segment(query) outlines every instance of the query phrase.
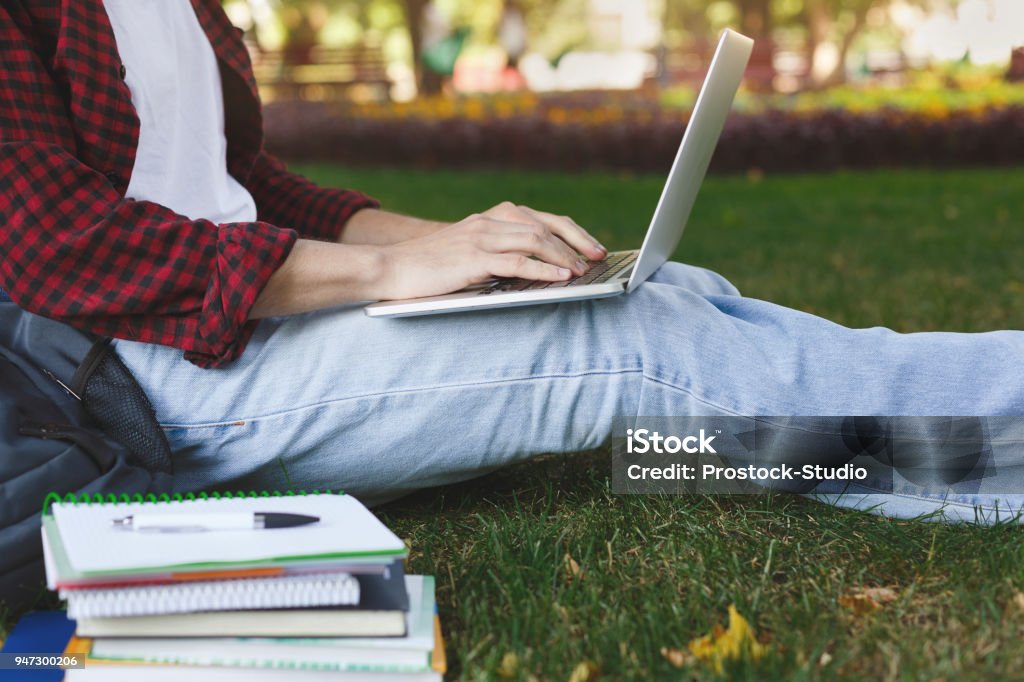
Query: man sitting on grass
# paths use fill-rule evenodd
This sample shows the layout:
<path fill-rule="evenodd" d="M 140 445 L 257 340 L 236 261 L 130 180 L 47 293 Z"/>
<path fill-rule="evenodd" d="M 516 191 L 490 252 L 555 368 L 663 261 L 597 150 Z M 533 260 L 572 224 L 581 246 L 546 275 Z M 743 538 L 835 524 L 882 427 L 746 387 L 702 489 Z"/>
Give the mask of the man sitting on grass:
<path fill-rule="evenodd" d="M 391 214 L 359 192 L 319 188 L 290 172 L 262 150 L 260 109 L 246 48 L 215 0 L 84 0 L 77 2 L 11 0 L 0 4 L 0 220 L 3 226 L 0 285 L 21 308 L 117 339 L 116 349 L 147 392 L 171 442 L 180 488 L 340 488 L 373 501 L 468 478 L 539 453 L 592 449 L 606 441 L 615 415 L 1024 415 L 1024 332 L 899 334 L 883 329 L 850 330 L 810 315 L 741 296 L 721 275 L 670 262 L 633 294 L 615 299 L 396 321 L 368 319 L 354 302 L 444 294 L 497 276 L 566 281 L 606 255 L 605 249 L 571 219 L 507 203 L 449 225 Z M 883 503 L 882 511 L 907 517 L 946 504 L 949 515 L 969 518 L 975 505 L 1007 507 L 1008 497 L 976 495 L 943 500 L 913 494 L 840 500 L 846 504 Z"/>

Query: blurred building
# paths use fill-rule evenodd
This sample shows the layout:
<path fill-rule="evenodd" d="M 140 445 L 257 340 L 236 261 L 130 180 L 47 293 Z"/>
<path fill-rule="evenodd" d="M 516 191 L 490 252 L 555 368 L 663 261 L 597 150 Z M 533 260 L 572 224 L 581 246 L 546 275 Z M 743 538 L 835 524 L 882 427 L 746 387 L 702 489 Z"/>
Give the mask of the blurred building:
<path fill-rule="evenodd" d="M 904 30 L 906 37 L 902 47 L 904 52 L 914 65 L 923 65 L 934 61 L 949 62 L 965 59 L 976 65 L 1006 65 L 1010 62 L 1012 50 L 1016 47 L 1024 46 L 1024 0 L 964 0 L 954 3 L 940 3 L 928 11 L 905 0 L 899 0 L 890 10 L 891 19 Z"/>
<path fill-rule="evenodd" d="M 660 3 L 649 0 L 587 0 L 585 21 L 589 38 L 587 48 L 575 49 L 563 55 L 554 64 L 545 56 L 535 53 L 525 55 L 518 63 L 528 88 L 537 91 L 597 90 L 638 89 L 657 72 L 658 63 L 653 51 L 661 40 L 662 28 L 659 12 Z"/>

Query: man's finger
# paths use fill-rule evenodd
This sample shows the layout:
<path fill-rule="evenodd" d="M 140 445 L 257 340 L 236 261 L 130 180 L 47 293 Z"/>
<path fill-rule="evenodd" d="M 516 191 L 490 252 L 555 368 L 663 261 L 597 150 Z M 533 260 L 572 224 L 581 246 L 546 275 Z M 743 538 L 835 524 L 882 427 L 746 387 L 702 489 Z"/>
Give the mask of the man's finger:
<path fill-rule="evenodd" d="M 493 276 L 504 278 L 518 278 L 534 280 L 555 281 L 564 281 L 572 277 L 572 272 L 568 269 L 560 267 L 521 255 L 505 254 L 494 254 L 488 265 L 488 269 Z"/>
<path fill-rule="evenodd" d="M 518 231 L 489 235 L 484 243 L 484 248 L 492 252 L 496 252 L 528 254 L 550 264 L 570 269 L 577 275 L 585 274 L 587 268 L 578 255 L 557 238 L 552 236 L 546 238 L 540 237 L 536 231 Z"/>
<path fill-rule="evenodd" d="M 512 211 L 506 210 L 500 212 L 505 215 L 510 215 L 517 220 L 513 222 L 499 219 L 490 215 L 486 218 L 487 224 L 486 234 L 493 236 L 515 234 L 522 238 L 510 248 L 495 247 L 494 250 L 520 251 L 528 248 L 530 254 L 569 268 L 577 275 L 582 275 L 589 269 L 589 265 L 579 256 L 577 251 L 572 248 L 550 228 L 535 220 L 524 211 L 512 207 Z M 561 257 L 556 256 L 550 251 L 540 251 L 553 248 Z M 499 206 L 492 210 L 497 214 Z"/>
<path fill-rule="evenodd" d="M 607 254 L 607 250 L 570 218 L 555 215 L 535 210 L 525 206 L 518 206 L 510 202 L 503 202 L 485 212 L 486 216 L 492 219 L 506 222 L 527 223 L 543 226 L 575 250 L 590 260 L 602 260 Z"/>
<path fill-rule="evenodd" d="M 601 260 L 609 253 L 599 242 L 569 217 L 558 216 L 524 206 L 518 206 L 520 210 L 550 229 L 568 244 L 591 260 Z"/>

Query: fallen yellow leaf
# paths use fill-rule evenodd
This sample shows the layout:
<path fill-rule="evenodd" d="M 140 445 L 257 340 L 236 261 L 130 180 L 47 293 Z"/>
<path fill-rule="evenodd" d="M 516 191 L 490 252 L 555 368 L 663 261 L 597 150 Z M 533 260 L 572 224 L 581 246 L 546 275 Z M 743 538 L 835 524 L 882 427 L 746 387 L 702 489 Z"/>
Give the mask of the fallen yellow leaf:
<path fill-rule="evenodd" d="M 510 679 L 516 677 L 518 669 L 518 658 L 515 653 L 509 652 L 504 655 L 497 671 L 499 678 L 504 679 Z"/>
<path fill-rule="evenodd" d="M 838 601 L 840 605 L 850 610 L 856 615 L 865 615 L 882 607 L 878 604 L 873 602 L 862 595 L 850 595 L 840 597 Z"/>
<path fill-rule="evenodd" d="M 691 654 L 698 659 L 712 666 L 716 673 L 722 673 L 724 661 L 748 657 L 752 660 L 759 660 L 767 651 L 767 647 L 758 642 L 748 622 L 738 611 L 733 604 L 728 607 L 729 625 L 727 630 L 717 623 L 710 634 L 691 640 L 688 647 Z"/>
<path fill-rule="evenodd" d="M 577 561 L 571 557 L 567 552 L 564 556 L 564 560 L 567 580 L 571 581 L 576 580 L 583 580 L 584 575 L 583 571 Z"/>
<path fill-rule="evenodd" d="M 899 596 L 895 589 L 885 587 L 871 587 L 861 590 L 863 594 L 880 604 L 885 604 L 896 600 Z"/>
<path fill-rule="evenodd" d="M 839 604 L 854 612 L 855 615 L 864 615 L 879 610 L 884 605 L 897 599 L 898 594 L 895 590 L 885 587 L 868 587 L 838 598 Z"/>
<path fill-rule="evenodd" d="M 592 682 L 598 679 L 599 675 L 599 670 L 595 664 L 589 661 L 585 661 L 580 663 L 573 669 L 568 682 Z"/>

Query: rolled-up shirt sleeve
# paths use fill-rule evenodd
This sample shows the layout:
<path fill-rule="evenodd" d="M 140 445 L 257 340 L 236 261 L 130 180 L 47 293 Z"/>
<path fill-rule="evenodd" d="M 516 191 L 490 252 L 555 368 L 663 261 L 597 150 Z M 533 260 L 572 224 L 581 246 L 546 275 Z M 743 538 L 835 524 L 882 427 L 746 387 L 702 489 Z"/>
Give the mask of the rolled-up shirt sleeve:
<path fill-rule="evenodd" d="M 0 285 L 21 308 L 100 335 L 172 346 L 183 350 L 187 359 L 203 367 L 216 367 L 239 357 L 256 326 L 248 316 L 264 286 L 288 255 L 298 236 L 296 231 L 260 221 L 219 225 L 206 220 L 192 220 L 156 203 L 124 199 L 104 175 L 80 162 L 61 146 L 28 141 L 0 142 Z"/>

